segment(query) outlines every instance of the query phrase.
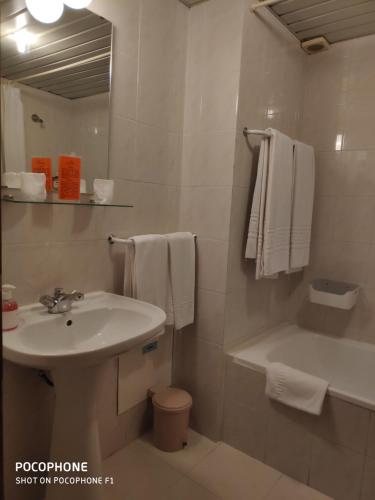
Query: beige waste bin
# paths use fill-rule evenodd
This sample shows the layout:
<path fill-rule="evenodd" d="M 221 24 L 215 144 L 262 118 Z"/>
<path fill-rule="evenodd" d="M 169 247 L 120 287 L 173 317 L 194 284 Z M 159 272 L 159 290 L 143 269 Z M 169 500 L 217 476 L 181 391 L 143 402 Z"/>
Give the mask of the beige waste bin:
<path fill-rule="evenodd" d="M 192 406 L 192 398 L 189 393 L 183 390 L 174 388 L 167 388 L 156 394 L 152 398 L 154 413 L 154 432 L 153 436 L 155 446 L 161 450 L 171 452 L 180 450 L 187 444 L 187 434 L 189 423 L 190 410 Z"/>

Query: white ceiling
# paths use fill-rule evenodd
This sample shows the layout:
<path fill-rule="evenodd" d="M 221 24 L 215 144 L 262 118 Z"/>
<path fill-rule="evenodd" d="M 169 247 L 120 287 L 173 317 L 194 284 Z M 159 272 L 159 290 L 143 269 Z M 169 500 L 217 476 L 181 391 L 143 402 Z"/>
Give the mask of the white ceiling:
<path fill-rule="evenodd" d="M 342 41 L 375 33 L 375 0 L 284 0 L 270 7 L 271 12 L 275 14 L 279 19 L 299 40 L 303 41 L 311 39 L 316 37 L 323 36 L 331 43 Z"/>

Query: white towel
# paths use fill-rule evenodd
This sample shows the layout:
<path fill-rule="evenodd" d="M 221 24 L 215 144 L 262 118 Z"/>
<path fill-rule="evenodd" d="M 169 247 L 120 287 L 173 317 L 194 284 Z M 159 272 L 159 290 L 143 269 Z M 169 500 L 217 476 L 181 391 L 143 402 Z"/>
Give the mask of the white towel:
<path fill-rule="evenodd" d="M 168 266 L 168 242 L 164 235 L 143 235 L 141 236 L 135 236 L 130 239 L 134 242 L 134 247 L 130 246 L 126 249 L 125 260 L 124 294 L 143 301 L 150 303 L 159 307 L 167 312 L 168 298 L 169 275 Z"/>
<path fill-rule="evenodd" d="M 269 138 L 264 138 L 261 142 L 258 163 L 257 178 L 254 192 L 250 217 L 249 227 L 245 257 L 248 258 L 252 258 L 256 259 L 258 255 L 262 254 L 263 246 L 263 229 L 264 217 L 265 201 L 267 186 L 267 182 L 269 150 Z"/>
<path fill-rule="evenodd" d="M 177 330 L 194 322 L 195 272 L 195 244 L 193 235 L 189 233 L 174 233 L 167 235 L 151 235 L 135 236 L 130 238 L 135 245 L 126 245 L 125 256 L 124 295 L 131 297 L 156 305 L 165 311 L 167 315 L 166 325 L 174 325 Z"/>
<path fill-rule="evenodd" d="M 262 140 L 255 191 L 254 196 L 245 257 L 250 258 L 256 258 L 256 279 L 272 276 L 281 271 L 288 271 L 290 264 L 290 243 L 293 193 L 293 142 L 290 138 L 275 130 L 269 128 L 267 131 L 271 133 L 271 137 Z M 256 255 L 253 254 L 256 247 Z"/>
<path fill-rule="evenodd" d="M 190 233 L 181 232 L 177 233 L 168 234 L 167 237 L 169 248 L 169 265 L 170 287 L 170 306 L 169 311 L 171 314 L 176 331 L 194 322 L 195 275 L 195 247 L 194 236 Z"/>
<path fill-rule="evenodd" d="M 309 264 L 311 236 L 314 196 L 315 174 L 315 167 L 314 150 L 311 146 L 295 141 L 294 154 L 294 190 L 292 216 L 291 235 L 290 273 Z"/>
<path fill-rule="evenodd" d="M 294 369 L 281 363 L 271 363 L 267 368 L 266 393 L 268 397 L 284 404 L 315 415 L 321 415 L 323 402 L 328 388 L 328 382 L 322 379 Z"/>

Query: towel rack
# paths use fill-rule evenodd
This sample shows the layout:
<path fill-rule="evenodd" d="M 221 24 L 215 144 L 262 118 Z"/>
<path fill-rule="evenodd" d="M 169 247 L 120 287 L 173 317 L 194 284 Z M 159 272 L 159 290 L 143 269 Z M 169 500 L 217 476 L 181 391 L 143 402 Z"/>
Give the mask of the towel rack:
<path fill-rule="evenodd" d="M 119 243 L 127 245 L 131 245 L 134 243 L 132 239 L 125 239 L 114 236 L 116 235 L 110 234 L 108 238 L 109 245 L 110 244 Z M 197 235 L 195 234 L 193 234 L 193 236 L 195 240 L 197 239 Z"/>
<path fill-rule="evenodd" d="M 272 135 L 272 133 L 268 131 L 264 130 L 252 129 L 245 127 L 243 131 L 243 132 L 245 136 L 252 135 L 260 135 L 264 137 L 271 137 Z"/>

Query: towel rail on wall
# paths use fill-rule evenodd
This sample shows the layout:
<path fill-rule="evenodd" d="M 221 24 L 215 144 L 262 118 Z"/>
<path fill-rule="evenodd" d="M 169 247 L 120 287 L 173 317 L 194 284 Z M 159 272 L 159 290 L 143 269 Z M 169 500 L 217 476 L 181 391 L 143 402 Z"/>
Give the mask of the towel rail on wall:
<path fill-rule="evenodd" d="M 112 234 L 110 234 L 108 238 L 109 245 L 110 244 L 119 243 L 121 244 L 130 245 L 134 244 L 134 241 L 131 239 L 127 239 L 119 238 Z M 193 234 L 193 236 L 195 240 L 197 239 L 197 235 L 195 234 Z"/>
<path fill-rule="evenodd" d="M 250 129 L 246 127 L 245 127 L 243 131 L 243 132 L 245 136 L 252 135 L 260 135 L 266 137 L 271 137 L 272 135 L 272 133 L 266 130 Z"/>

